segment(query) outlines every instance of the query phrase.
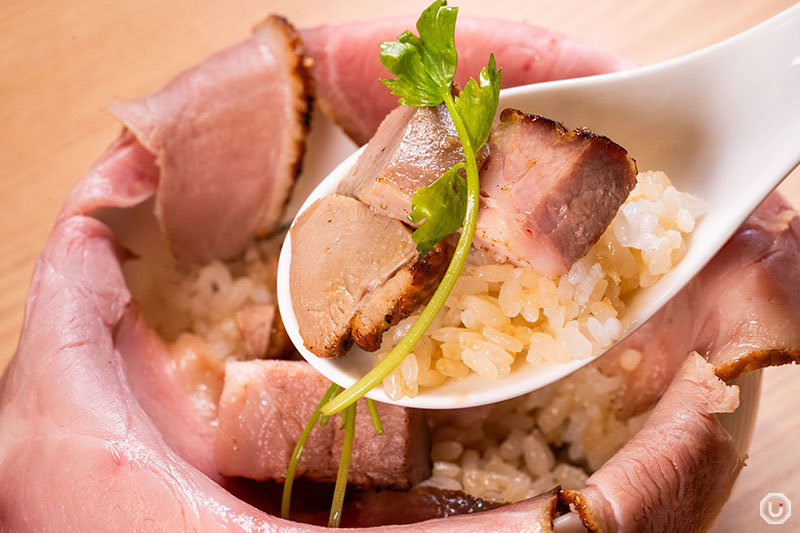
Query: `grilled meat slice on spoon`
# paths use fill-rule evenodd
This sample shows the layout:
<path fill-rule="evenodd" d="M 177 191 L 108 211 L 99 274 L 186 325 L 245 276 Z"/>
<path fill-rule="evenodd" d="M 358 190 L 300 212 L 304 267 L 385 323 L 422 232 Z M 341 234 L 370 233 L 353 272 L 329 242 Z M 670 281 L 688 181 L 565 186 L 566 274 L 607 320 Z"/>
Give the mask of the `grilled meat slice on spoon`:
<path fill-rule="evenodd" d="M 686 257 L 658 282 L 633 294 L 621 319 L 625 336 L 640 326 L 684 286 L 723 245 L 744 219 L 800 161 L 800 18 L 800 6 L 795 6 L 754 28 L 721 43 L 677 59 L 631 71 L 509 89 L 501 94 L 499 108 L 512 107 L 559 119 L 571 127 L 580 126 L 601 132 L 627 148 L 641 167 L 668 171 L 678 188 L 703 199 L 709 207 L 690 238 Z M 417 407 L 438 408 L 466 407 L 499 401 L 540 388 L 586 365 L 587 359 L 564 364 L 543 364 L 515 369 L 509 376 L 492 382 L 471 376 L 393 403 Z M 292 257 L 291 236 L 284 245 L 279 268 L 279 300 L 287 331 L 304 357 L 329 379 L 348 387 L 374 366 L 372 355 L 355 350 L 343 358 L 321 360 L 306 350 L 298 330 L 289 287 L 289 267 Z M 330 174 L 310 196 L 301 212 L 317 199 L 335 192 L 360 157 L 357 151 Z M 367 395 L 375 400 L 390 401 L 378 387 Z"/>

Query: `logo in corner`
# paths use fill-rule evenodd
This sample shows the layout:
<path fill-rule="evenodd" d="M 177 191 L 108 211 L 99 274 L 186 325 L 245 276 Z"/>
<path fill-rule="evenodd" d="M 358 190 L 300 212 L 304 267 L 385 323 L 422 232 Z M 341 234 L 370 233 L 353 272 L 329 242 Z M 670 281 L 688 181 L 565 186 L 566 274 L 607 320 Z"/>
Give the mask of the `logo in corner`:
<path fill-rule="evenodd" d="M 782 493 L 769 493 L 760 501 L 760 514 L 766 523 L 772 525 L 784 524 L 788 520 L 791 515 L 791 501 Z"/>

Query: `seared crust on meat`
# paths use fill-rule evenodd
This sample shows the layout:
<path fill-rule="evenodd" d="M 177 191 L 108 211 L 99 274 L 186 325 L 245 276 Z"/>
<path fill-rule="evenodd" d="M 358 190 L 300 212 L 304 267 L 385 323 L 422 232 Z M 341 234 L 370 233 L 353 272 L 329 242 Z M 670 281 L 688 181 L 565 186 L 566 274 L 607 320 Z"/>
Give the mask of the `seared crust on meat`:
<path fill-rule="evenodd" d="M 725 382 L 729 382 L 736 379 L 741 373 L 773 366 L 779 366 L 793 363 L 800 364 L 800 350 L 796 349 L 770 349 L 750 352 L 731 360 L 726 360 L 715 371 L 716 376 Z"/>
<path fill-rule="evenodd" d="M 166 240 L 175 257 L 189 264 L 203 264 L 214 259 L 228 259 L 237 255 L 251 242 L 254 235 L 267 235 L 277 227 L 299 172 L 309 125 L 312 95 L 310 77 L 298 34 L 290 24 L 279 17 L 268 17 L 250 39 L 215 54 L 200 64 L 180 74 L 158 93 L 137 101 L 112 103 L 111 110 L 155 157 L 159 172 L 155 211 Z"/>
<path fill-rule="evenodd" d="M 373 211 L 399 220 L 408 224 L 414 196 L 419 188 L 431 185 L 446 171 L 464 160 L 463 149 L 455 126 L 445 104 L 431 107 L 413 108 L 402 106 L 391 112 L 383 121 L 347 177 L 339 183 L 338 193 L 353 197 L 370 206 Z M 476 154 L 477 165 L 480 170 L 489 153 L 488 145 L 484 145 Z"/>
<path fill-rule="evenodd" d="M 415 261 L 401 270 L 383 285 L 368 294 L 355 314 L 351 324 L 351 334 L 356 344 L 367 351 L 376 351 L 380 347 L 383 333 L 393 325 L 407 317 L 416 309 L 430 298 L 435 291 L 448 267 L 454 248 L 446 238 L 439 243 L 424 257 Z"/>
<path fill-rule="evenodd" d="M 514 109 L 505 109 L 501 114 L 500 121 L 508 125 L 516 123 L 527 124 L 539 123 L 548 125 L 554 138 L 553 144 L 563 145 L 568 143 L 585 144 L 586 147 L 572 164 L 569 178 L 561 180 L 551 190 L 546 204 L 532 213 L 532 220 L 541 231 L 545 231 L 553 245 L 561 254 L 567 269 L 590 249 L 609 225 L 629 194 L 636 185 L 637 165 L 625 149 L 608 138 L 584 128 L 569 130 L 562 123 L 540 116 L 527 114 Z"/>
<path fill-rule="evenodd" d="M 592 512 L 592 509 L 580 493 L 576 491 L 567 489 L 560 489 L 558 496 L 559 502 L 572 507 L 578 512 L 582 523 L 587 530 L 592 533 L 599 532 L 600 528 Z"/>
<path fill-rule="evenodd" d="M 546 275 L 560 275 L 566 273 L 574 262 L 585 255 L 606 229 L 636 183 L 637 166 L 624 149 L 607 138 L 584 129 L 568 130 L 559 122 L 511 109 L 504 109 L 489 139 L 490 155 L 481 170 L 481 201 L 474 244 L 500 258 L 522 266 L 528 266 Z"/>
<path fill-rule="evenodd" d="M 597 134 L 587 128 L 583 127 L 572 130 L 568 129 L 563 123 L 538 115 L 525 113 L 513 108 L 506 108 L 501 112 L 500 119 L 503 122 L 530 122 L 541 121 L 549 125 L 557 135 L 565 137 L 565 140 L 573 140 L 577 138 L 602 140 L 612 145 L 626 154 L 628 153 L 626 149 L 618 145 L 613 141 L 605 136 Z"/>
<path fill-rule="evenodd" d="M 306 55 L 303 43 L 296 29 L 286 18 L 276 15 L 271 15 L 252 29 L 254 34 L 270 30 L 279 32 L 285 37 L 289 83 L 294 96 L 294 111 L 296 118 L 283 155 L 285 168 L 291 179 L 288 184 L 281 205 L 274 210 L 268 210 L 256 230 L 257 236 L 263 236 L 273 231 L 290 199 L 296 181 L 302 170 L 302 163 L 306 148 L 306 138 L 309 131 L 314 100 L 314 84 L 310 69 L 312 61 Z"/>
<path fill-rule="evenodd" d="M 424 258 L 420 258 L 409 227 L 397 220 L 377 213 L 356 199 L 335 194 L 331 194 L 315 202 L 298 217 L 291 229 L 292 255 L 289 280 L 294 311 L 304 343 L 311 352 L 320 357 L 338 357 L 344 355 L 354 340 L 367 350 L 375 351 L 380 345 L 381 333 L 393 324 L 407 316 L 428 299 L 444 274 L 452 252 L 451 244 L 441 243 Z"/>

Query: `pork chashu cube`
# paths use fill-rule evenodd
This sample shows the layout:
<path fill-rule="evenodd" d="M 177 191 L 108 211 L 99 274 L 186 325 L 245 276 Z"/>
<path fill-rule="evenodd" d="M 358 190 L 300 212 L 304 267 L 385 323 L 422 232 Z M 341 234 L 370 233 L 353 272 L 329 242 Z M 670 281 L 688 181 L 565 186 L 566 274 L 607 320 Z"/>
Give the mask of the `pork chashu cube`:
<path fill-rule="evenodd" d="M 358 160 L 351 173 L 340 185 L 338 193 L 357 198 L 379 213 L 407 222 L 413 197 L 418 188 L 431 184 L 453 165 L 464 161 L 463 150 L 454 124 L 445 105 L 417 108 L 400 106 L 388 114 Z M 479 167 L 485 158 L 486 150 L 478 152 Z"/>
<path fill-rule="evenodd" d="M 228 363 L 219 409 L 215 455 L 218 470 L 223 475 L 244 477 L 257 480 L 285 480 L 289 459 L 303 428 L 330 384 L 327 380 L 304 361 L 253 360 Z M 386 487 L 406 489 L 430 475 L 430 441 L 425 411 L 380 403 L 378 407 L 384 429 L 384 435 L 375 434 L 365 401 L 361 399 L 358 403 L 353 451 L 347 482 L 364 487 Z M 337 415 L 325 426 L 316 426 L 311 433 L 298 463 L 297 475 L 321 482 L 333 482 L 336 477 L 344 433 Z"/>
<path fill-rule="evenodd" d="M 557 275 L 566 273 L 574 262 L 585 255 L 606 229 L 636 183 L 637 166 L 625 149 L 608 139 L 584 129 L 569 131 L 559 123 L 542 117 L 529 115 L 513 109 L 504 109 L 489 141 L 489 156 L 480 172 L 481 197 L 475 244 L 521 266 L 530 266 L 544 274 Z"/>
<path fill-rule="evenodd" d="M 445 272 L 452 252 L 452 246 L 442 241 L 423 258 L 419 258 L 409 228 L 399 221 L 376 213 L 356 199 L 333 194 L 325 197 L 312 204 L 297 220 L 291 230 L 292 254 L 290 269 L 290 285 L 293 307 L 305 345 L 314 354 L 321 357 L 335 357 L 344 355 L 354 341 L 368 352 L 380 348 L 382 333 L 392 325 L 406 317 L 431 296 Z"/>

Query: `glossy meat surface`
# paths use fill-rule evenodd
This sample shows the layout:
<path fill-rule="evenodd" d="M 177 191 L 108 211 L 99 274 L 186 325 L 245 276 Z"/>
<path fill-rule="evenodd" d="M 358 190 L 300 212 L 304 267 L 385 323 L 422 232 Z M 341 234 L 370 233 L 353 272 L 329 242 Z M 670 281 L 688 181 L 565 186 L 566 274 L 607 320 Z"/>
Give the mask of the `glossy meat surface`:
<path fill-rule="evenodd" d="M 375 213 L 368 207 L 355 199 L 338 195 L 329 195 L 312 204 L 296 221 L 291 230 L 292 244 L 292 257 L 290 269 L 290 283 L 293 307 L 305 345 L 313 353 L 321 357 L 343 356 L 354 340 L 365 349 L 374 351 L 380 346 L 381 332 L 408 315 L 431 295 L 446 269 L 449 257 L 443 244 L 438 245 L 423 259 L 419 259 L 409 228 L 397 220 Z"/>
<path fill-rule="evenodd" d="M 145 147 L 155 155 L 160 172 L 156 205 L 156 212 L 168 243 L 175 256 L 188 262 L 201 264 L 213 259 L 226 259 L 236 255 L 255 234 L 265 235 L 275 228 L 299 170 L 307 132 L 311 90 L 303 61 L 302 46 L 292 26 L 282 18 L 272 16 L 264 22 L 250 39 L 216 54 L 197 66 L 182 73 L 155 95 L 132 102 L 112 104 L 111 111 L 127 125 Z"/>
<path fill-rule="evenodd" d="M 350 174 L 339 186 L 339 193 L 356 198 L 369 206 L 376 212 L 407 223 L 414 195 L 418 188 L 429 185 L 454 165 L 464 161 L 463 151 L 454 125 L 444 104 L 435 107 L 421 108 L 399 107 L 391 112 L 384 120 Z M 486 156 L 486 149 L 478 153 L 479 168 Z"/>
<path fill-rule="evenodd" d="M 328 381 L 304 361 L 254 361 L 231 362 L 226 366 L 225 384 L 220 403 L 216 444 L 216 463 L 221 475 L 284 481 L 292 451 L 307 421 L 330 385 Z M 356 486 L 406 489 L 430 475 L 429 441 L 427 420 L 423 411 L 385 404 L 378 406 L 385 432 L 376 436 L 367 412 L 366 401 L 359 401 L 357 410 L 362 414 L 356 418 L 356 427 L 348 481 Z M 310 435 L 298 464 L 297 475 L 317 481 L 332 482 L 336 479 L 344 432 L 341 428 L 341 418 L 337 415 L 324 427 L 316 427 Z"/>
<path fill-rule="evenodd" d="M 489 141 L 489 157 L 481 171 L 481 204 L 474 244 L 511 263 L 532 267 L 543 274 L 558 275 L 566 273 L 574 262 L 585 255 L 606 229 L 636 183 L 636 165 L 624 149 L 610 140 L 585 130 L 568 131 L 560 123 L 507 108 L 502 113 Z"/>

